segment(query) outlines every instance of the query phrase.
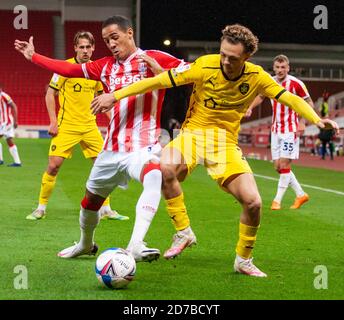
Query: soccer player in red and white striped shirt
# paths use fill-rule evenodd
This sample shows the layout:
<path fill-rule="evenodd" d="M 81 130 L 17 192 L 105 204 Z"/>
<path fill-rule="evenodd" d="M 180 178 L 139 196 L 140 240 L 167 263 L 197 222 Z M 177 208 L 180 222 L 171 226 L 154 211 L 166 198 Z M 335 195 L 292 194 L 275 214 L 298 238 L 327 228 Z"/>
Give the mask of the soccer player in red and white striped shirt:
<path fill-rule="evenodd" d="M 131 251 L 137 261 L 149 261 L 159 258 L 160 250 L 147 248 L 143 241 L 160 202 L 162 179 L 159 162 L 160 145 L 158 139 L 160 132 L 160 116 L 165 90 L 155 90 L 148 93 L 126 98 L 115 104 L 102 151 L 95 162 L 86 185 L 86 194 L 81 203 L 80 217 L 81 237 L 80 242 L 74 246 L 62 250 L 58 255 L 64 258 L 71 258 L 86 254 L 95 254 L 97 248 L 93 240 L 94 232 L 100 220 L 97 212 L 105 199 L 117 186 L 126 187 L 130 177 L 143 183 L 143 191 L 136 205 L 136 218 L 133 233 L 127 249 Z M 106 93 L 114 92 L 133 83 L 184 63 L 183 61 L 163 52 L 155 50 L 148 50 L 144 51 L 136 47 L 134 39 L 133 29 L 128 19 L 121 16 L 112 16 L 102 24 L 102 36 L 112 55 L 92 62 L 81 64 L 71 64 L 65 61 L 50 59 L 34 52 L 33 40 L 32 36 L 28 42 L 15 40 L 15 48 L 29 60 L 47 69 L 63 76 L 101 80 Z"/>
<path fill-rule="evenodd" d="M 283 197 L 289 185 L 294 190 L 296 197 L 294 204 L 289 208 L 296 209 L 309 200 L 309 196 L 303 190 L 291 169 L 291 164 L 293 159 L 298 159 L 299 155 L 299 136 L 304 130 L 305 126 L 303 122 L 298 120 L 298 116 L 294 110 L 274 100 L 271 100 L 273 110 L 271 130 L 271 148 L 272 158 L 275 168 L 280 175 L 277 192 L 271 206 L 271 210 L 280 210 Z M 277 55 L 273 61 L 273 69 L 275 74 L 274 78 L 276 82 L 283 86 L 287 90 L 294 94 L 299 96 L 314 108 L 313 102 L 304 83 L 296 77 L 288 74 L 290 70 L 289 61 L 288 57 L 284 55 Z M 251 115 L 252 109 L 261 104 L 265 97 L 261 96 L 257 96 L 250 106 L 246 114 L 247 118 Z"/>
<path fill-rule="evenodd" d="M 9 148 L 9 151 L 14 161 L 14 163 L 7 165 L 13 167 L 21 167 L 21 162 L 18 151 L 17 147 L 14 142 L 14 131 L 17 126 L 17 114 L 18 114 L 16 105 L 9 95 L 2 90 L 2 86 L 0 84 L 0 138 L 5 137 Z M 2 145 L 0 142 L 0 165 L 4 164 L 3 157 L 3 152 Z"/>

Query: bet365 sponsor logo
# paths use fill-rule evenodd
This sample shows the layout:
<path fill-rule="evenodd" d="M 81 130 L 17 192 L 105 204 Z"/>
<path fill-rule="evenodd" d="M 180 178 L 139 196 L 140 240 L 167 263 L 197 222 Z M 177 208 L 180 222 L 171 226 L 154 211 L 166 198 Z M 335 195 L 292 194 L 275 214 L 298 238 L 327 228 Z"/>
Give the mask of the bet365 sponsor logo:
<path fill-rule="evenodd" d="M 110 79 L 110 86 L 117 85 L 127 86 L 131 84 L 139 81 L 145 78 L 143 74 L 137 74 L 135 75 L 125 75 L 121 77 L 117 77 L 113 78 L 112 76 Z"/>

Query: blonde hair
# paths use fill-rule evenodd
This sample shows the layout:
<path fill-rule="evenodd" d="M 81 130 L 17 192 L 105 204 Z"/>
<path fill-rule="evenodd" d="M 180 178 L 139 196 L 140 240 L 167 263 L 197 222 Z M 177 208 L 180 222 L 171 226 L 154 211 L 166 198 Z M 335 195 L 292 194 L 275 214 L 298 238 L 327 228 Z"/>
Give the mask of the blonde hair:
<path fill-rule="evenodd" d="M 289 58 L 285 55 L 281 54 L 279 55 L 278 55 L 273 59 L 273 63 L 278 62 L 286 62 L 289 66 Z"/>
<path fill-rule="evenodd" d="M 221 41 L 226 40 L 231 43 L 234 44 L 241 43 L 244 47 L 244 51 L 249 54 L 252 55 L 258 50 L 258 45 L 259 41 L 257 37 L 253 34 L 251 30 L 239 24 L 236 24 L 232 25 L 228 25 L 222 30 L 222 34 Z"/>
<path fill-rule="evenodd" d="M 73 41 L 74 46 L 77 46 L 78 44 L 79 39 L 87 39 L 93 47 L 95 45 L 95 41 L 94 37 L 92 33 L 88 31 L 80 30 L 82 31 L 78 31 L 75 35 Z"/>

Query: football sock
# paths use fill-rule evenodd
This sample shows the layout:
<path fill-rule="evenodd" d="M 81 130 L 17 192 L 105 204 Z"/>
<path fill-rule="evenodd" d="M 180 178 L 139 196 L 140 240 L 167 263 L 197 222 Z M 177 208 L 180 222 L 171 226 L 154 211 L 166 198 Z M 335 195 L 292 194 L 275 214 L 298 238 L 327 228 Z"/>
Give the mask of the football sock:
<path fill-rule="evenodd" d="M 50 175 L 46 172 L 44 172 L 41 183 L 41 186 L 39 198 L 39 204 L 42 205 L 47 205 L 48 202 L 54 188 L 56 181 L 57 176 L 54 176 Z"/>
<path fill-rule="evenodd" d="M 249 259 L 250 257 L 256 241 L 256 236 L 259 226 L 256 227 L 250 226 L 240 223 L 239 228 L 239 240 L 236 247 L 236 252 L 241 258 L 245 259 Z"/>
<path fill-rule="evenodd" d="M 290 169 L 283 169 L 279 171 L 280 175 L 278 186 L 277 193 L 274 199 L 276 201 L 279 203 L 281 203 L 283 197 L 289 185 L 289 184 L 291 177 L 290 173 Z"/>
<path fill-rule="evenodd" d="M 184 202 L 184 196 L 182 192 L 180 195 L 174 198 L 168 199 L 165 200 L 168 213 L 171 218 L 174 225 L 177 231 L 182 230 L 190 226 L 190 222 Z"/>
<path fill-rule="evenodd" d="M 143 190 L 137 203 L 136 208 L 136 215 L 134 227 L 130 241 L 128 247 L 129 248 L 139 242 L 143 241 L 156 212 L 158 208 L 161 197 L 161 192 L 162 176 L 160 170 L 152 170 L 145 174 L 143 180 Z"/>
<path fill-rule="evenodd" d="M 84 248 L 87 248 L 92 246 L 94 241 L 94 232 L 99 222 L 99 215 L 97 211 L 88 210 L 81 207 L 80 211 L 80 215 L 79 219 L 81 234 L 79 245 Z"/>
<path fill-rule="evenodd" d="M 295 176 L 293 172 L 291 170 L 290 174 L 291 176 L 290 181 L 289 183 L 291 187 L 294 191 L 297 197 L 300 197 L 304 195 L 305 193 L 302 188 Z"/>
<path fill-rule="evenodd" d="M 0 161 L 3 161 L 3 150 L 1 142 L 0 145 Z"/>
<path fill-rule="evenodd" d="M 16 145 L 11 145 L 13 146 L 9 147 L 9 151 L 12 156 L 14 160 L 14 163 L 16 163 L 20 164 L 21 162 L 19 156 L 18 150 Z"/>
<path fill-rule="evenodd" d="M 48 205 L 44 204 L 39 204 L 37 208 L 39 210 L 45 211 L 46 210 L 46 206 Z"/>
<path fill-rule="evenodd" d="M 111 210 L 110 201 L 110 196 L 108 196 L 103 203 L 102 208 L 103 209 L 107 210 Z"/>

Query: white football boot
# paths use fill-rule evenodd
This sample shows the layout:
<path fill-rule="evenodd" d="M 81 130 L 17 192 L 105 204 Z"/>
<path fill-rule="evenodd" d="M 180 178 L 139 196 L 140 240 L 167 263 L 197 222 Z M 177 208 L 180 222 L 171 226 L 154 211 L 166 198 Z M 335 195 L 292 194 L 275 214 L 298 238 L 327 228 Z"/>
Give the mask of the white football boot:
<path fill-rule="evenodd" d="M 267 274 L 266 274 L 257 268 L 253 263 L 253 258 L 248 259 L 244 259 L 237 255 L 234 264 L 234 271 L 239 273 L 244 274 L 251 276 L 258 277 L 267 277 Z"/>
<path fill-rule="evenodd" d="M 83 248 L 78 244 L 80 243 L 75 243 L 74 245 L 64 249 L 57 254 L 59 256 L 57 257 L 66 258 L 75 258 L 82 255 L 86 255 L 93 256 L 97 253 L 98 249 L 98 247 L 94 242 L 91 248 Z"/>
<path fill-rule="evenodd" d="M 181 231 L 177 231 L 177 232 L 173 237 L 173 241 L 171 246 L 164 254 L 164 258 L 169 259 L 175 258 L 176 256 L 180 255 L 182 251 L 186 248 L 191 246 L 197 244 L 197 240 L 195 235 L 191 229 L 191 227 L 189 227 Z"/>
<path fill-rule="evenodd" d="M 149 248 L 147 247 L 145 242 L 139 242 L 133 245 L 129 246 L 128 245 L 127 251 L 129 251 L 133 256 L 136 262 L 150 262 L 154 260 L 157 260 L 160 256 L 160 250 L 155 248 Z"/>

